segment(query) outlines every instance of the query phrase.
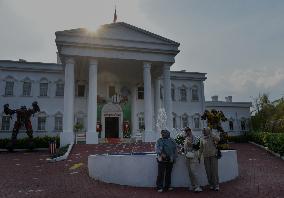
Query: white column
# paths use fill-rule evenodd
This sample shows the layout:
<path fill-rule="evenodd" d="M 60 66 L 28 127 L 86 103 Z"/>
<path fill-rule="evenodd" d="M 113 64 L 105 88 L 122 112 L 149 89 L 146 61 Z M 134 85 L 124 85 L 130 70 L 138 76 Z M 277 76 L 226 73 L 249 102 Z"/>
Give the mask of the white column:
<path fill-rule="evenodd" d="M 201 114 L 202 116 L 205 110 L 205 102 L 204 87 L 204 82 L 201 82 L 201 91 L 200 89 L 201 93 L 201 101 L 202 107 L 200 115 Z M 202 126 L 201 124 L 201 128 L 203 128 L 205 127 L 205 121 L 200 119 Z"/>
<path fill-rule="evenodd" d="M 171 92 L 171 88 L 170 71 L 170 64 L 164 64 L 163 71 L 163 76 L 164 94 L 164 105 L 167 116 L 167 127 L 171 132 L 172 128 L 172 109 Z"/>
<path fill-rule="evenodd" d="M 89 85 L 88 104 L 88 122 L 86 136 L 86 144 L 98 144 L 98 133 L 96 132 L 97 114 L 97 74 L 98 64 L 97 60 L 93 59 L 90 59 L 89 62 Z"/>
<path fill-rule="evenodd" d="M 147 62 L 144 62 L 143 65 L 144 70 L 143 74 L 144 80 L 144 116 L 145 128 L 144 141 L 147 142 L 151 142 L 155 141 L 155 138 L 153 132 L 152 125 L 153 127 L 152 120 L 153 120 L 152 113 L 153 108 L 152 107 L 151 87 L 151 64 Z"/>
<path fill-rule="evenodd" d="M 156 126 L 158 115 L 159 110 L 161 107 L 160 91 L 160 81 L 159 77 L 157 77 L 154 82 L 154 86 L 155 96 L 154 95 L 155 101 L 154 105 L 155 109 L 155 126 Z M 155 131 L 159 133 L 161 132 L 157 131 Z"/>
<path fill-rule="evenodd" d="M 137 89 L 135 85 L 134 86 L 131 91 L 132 92 L 131 99 L 131 124 L 132 136 L 135 136 L 137 132 L 137 117 L 136 113 L 137 115 L 136 108 L 136 89 Z"/>
<path fill-rule="evenodd" d="M 74 122 L 74 87 L 75 83 L 74 78 L 74 65 L 75 63 L 73 58 L 67 58 L 65 61 L 65 74 L 64 95 L 64 104 L 63 125 L 63 133 L 60 134 L 60 145 L 63 146 L 74 142 L 74 134 L 73 130 Z"/>
<path fill-rule="evenodd" d="M 161 78 L 157 77 L 154 82 L 154 87 L 155 95 L 154 99 L 155 101 L 154 106 L 155 112 L 154 110 L 155 114 L 155 133 L 154 131 L 156 139 L 157 140 L 160 136 L 160 131 L 158 131 L 162 129 L 159 129 L 156 125 L 157 123 L 159 110 L 161 107 L 160 90 L 160 79 Z"/>

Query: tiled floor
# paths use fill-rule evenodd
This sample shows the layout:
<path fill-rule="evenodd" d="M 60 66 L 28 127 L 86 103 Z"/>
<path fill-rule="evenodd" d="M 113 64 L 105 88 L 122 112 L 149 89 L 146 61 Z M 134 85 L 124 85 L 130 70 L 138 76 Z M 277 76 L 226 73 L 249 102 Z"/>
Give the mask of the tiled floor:
<path fill-rule="evenodd" d="M 103 183 L 92 179 L 88 177 L 87 166 L 87 158 L 88 154 L 103 153 L 154 151 L 154 144 L 100 144 L 98 145 L 76 145 L 73 149 L 71 154 L 68 160 L 55 163 L 47 163 L 46 160 L 48 153 L 44 152 L 18 152 L 12 153 L 0 152 L 0 197 L 6 198 L 27 197 L 59 197 L 83 197 L 181 197 L 219 197 L 234 198 L 253 197 L 257 198 L 261 197 L 270 198 L 284 197 L 284 161 L 277 158 L 255 146 L 250 144 L 232 144 L 231 147 L 237 149 L 240 175 L 238 179 L 220 185 L 221 189 L 220 192 L 209 191 L 206 187 L 204 192 L 197 194 L 188 191 L 184 188 L 178 188 L 171 192 L 163 193 L 157 193 L 154 188 L 139 188 Z"/>

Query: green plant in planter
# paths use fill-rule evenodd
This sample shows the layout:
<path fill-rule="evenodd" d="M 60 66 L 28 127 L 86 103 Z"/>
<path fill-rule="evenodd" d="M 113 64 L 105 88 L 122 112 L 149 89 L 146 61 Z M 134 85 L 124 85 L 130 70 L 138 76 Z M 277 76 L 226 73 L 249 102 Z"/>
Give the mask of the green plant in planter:
<path fill-rule="evenodd" d="M 83 130 L 84 129 L 84 125 L 81 123 L 76 123 L 74 126 L 74 130 L 75 132 L 79 132 Z"/>

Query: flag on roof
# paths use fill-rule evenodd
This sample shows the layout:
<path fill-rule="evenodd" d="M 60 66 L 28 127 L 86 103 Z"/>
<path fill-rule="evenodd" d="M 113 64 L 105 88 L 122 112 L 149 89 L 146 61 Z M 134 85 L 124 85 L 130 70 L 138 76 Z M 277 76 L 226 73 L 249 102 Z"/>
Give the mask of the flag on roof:
<path fill-rule="evenodd" d="M 113 23 L 116 23 L 117 19 L 116 8 L 115 6 L 114 18 L 113 19 Z"/>

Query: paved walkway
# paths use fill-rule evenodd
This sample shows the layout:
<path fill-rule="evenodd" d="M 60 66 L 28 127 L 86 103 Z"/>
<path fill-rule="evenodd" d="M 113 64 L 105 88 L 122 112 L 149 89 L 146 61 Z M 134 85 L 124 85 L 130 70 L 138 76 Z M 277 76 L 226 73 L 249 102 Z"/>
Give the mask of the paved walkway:
<path fill-rule="evenodd" d="M 47 163 L 45 159 L 49 156 L 46 152 L 35 152 L 29 153 L 20 152 L 12 153 L 0 152 L 0 197 L 6 198 L 29 197 L 54 197 L 58 198 L 77 197 L 149 197 L 198 197 L 203 198 L 208 197 L 241 198 L 245 197 L 270 198 L 284 198 L 284 161 L 277 158 L 255 146 L 250 144 L 234 144 L 230 146 L 238 151 L 238 156 L 240 175 L 237 179 L 220 185 L 220 192 L 214 192 L 205 187 L 205 192 L 197 194 L 188 191 L 184 188 L 176 188 L 173 192 L 163 193 L 157 193 L 154 188 L 137 188 L 104 183 L 96 181 L 88 177 L 87 168 L 87 155 L 95 153 L 102 153 L 106 151 L 113 153 L 121 151 L 130 152 L 149 151 L 153 150 L 153 144 L 148 144 L 144 145 L 136 144 L 135 149 L 131 149 L 127 144 L 117 145 L 100 144 L 95 146 L 81 145 L 75 146 L 68 160 L 55 163 Z"/>

